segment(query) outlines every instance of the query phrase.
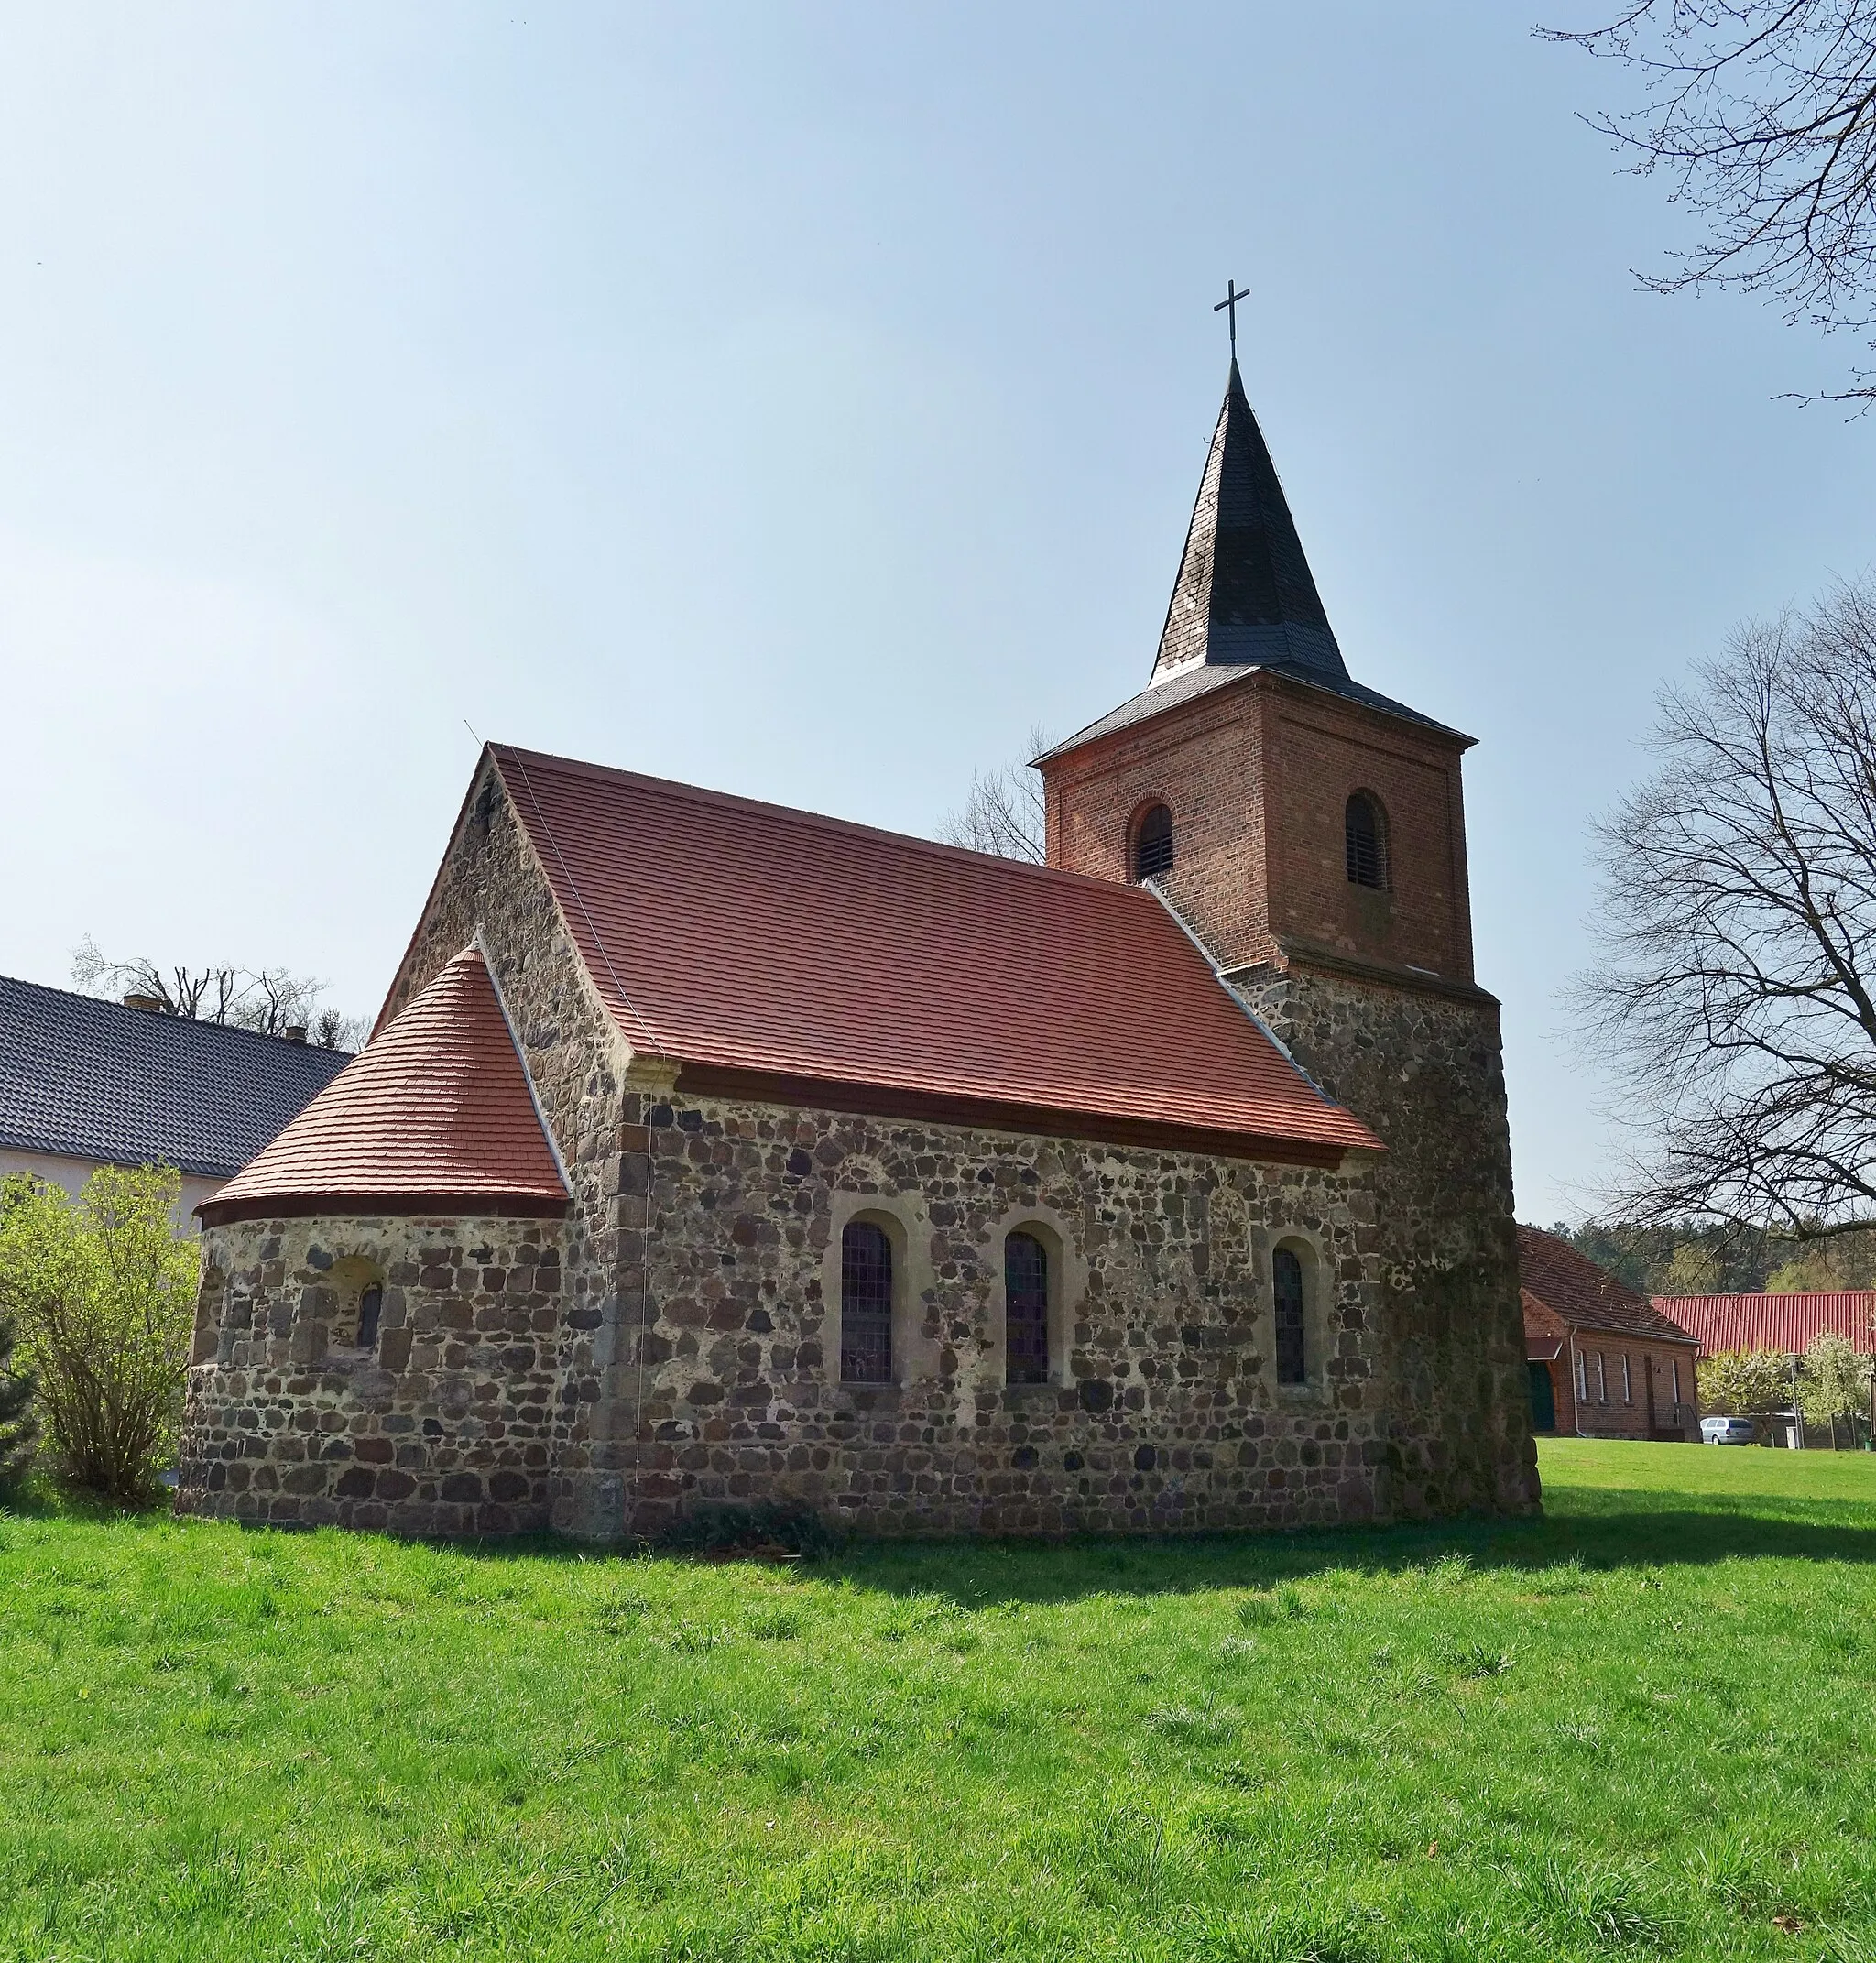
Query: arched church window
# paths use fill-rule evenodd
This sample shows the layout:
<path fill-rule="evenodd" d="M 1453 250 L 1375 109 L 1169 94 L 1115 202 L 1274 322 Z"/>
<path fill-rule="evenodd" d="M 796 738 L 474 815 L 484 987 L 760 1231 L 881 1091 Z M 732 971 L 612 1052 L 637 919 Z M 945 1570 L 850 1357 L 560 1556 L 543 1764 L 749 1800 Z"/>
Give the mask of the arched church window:
<path fill-rule="evenodd" d="M 873 1222 L 861 1220 L 848 1223 L 842 1238 L 840 1371 L 843 1381 L 880 1383 L 892 1380 L 892 1250 L 885 1231 Z"/>
<path fill-rule="evenodd" d="M 383 1303 L 383 1287 L 373 1282 L 362 1291 L 359 1300 L 356 1347 L 362 1350 L 368 1350 L 375 1347 L 377 1340 Z"/>
<path fill-rule="evenodd" d="M 1012 1384 L 1046 1383 L 1049 1380 L 1048 1317 L 1049 1314 L 1048 1251 L 1041 1240 L 1032 1234 L 1016 1230 L 1007 1235 L 1005 1249 L 1006 1380 Z"/>
<path fill-rule="evenodd" d="M 1136 833 L 1134 856 L 1136 879 L 1142 880 L 1162 877 L 1172 870 L 1174 863 L 1174 836 L 1172 814 L 1164 804 L 1154 804 L 1140 818 Z"/>
<path fill-rule="evenodd" d="M 1346 809 L 1345 828 L 1347 877 L 1351 883 L 1376 889 L 1387 888 L 1389 873 L 1385 820 L 1378 801 L 1369 793 L 1358 791 L 1348 799 Z"/>
<path fill-rule="evenodd" d="M 1277 1383 L 1292 1385 L 1307 1383 L 1307 1366 L 1304 1303 L 1304 1280 L 1301 1258 L 1292 1248 L 1278 1247 L 1271 1257 L 1275 1313 L 1275 1360 Z"/>

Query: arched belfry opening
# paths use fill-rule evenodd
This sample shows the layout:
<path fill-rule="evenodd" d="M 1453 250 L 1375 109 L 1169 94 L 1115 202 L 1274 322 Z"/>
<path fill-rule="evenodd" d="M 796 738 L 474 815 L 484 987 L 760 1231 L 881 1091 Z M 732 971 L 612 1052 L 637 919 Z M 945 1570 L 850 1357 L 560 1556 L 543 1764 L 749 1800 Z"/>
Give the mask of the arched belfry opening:
<path fill-rule="evenodd" d="M 1163 802 L 1153 802 L 1140 815 L 1135 826 L 1132 853 L 1133 877 L 1140 881 L 1162 878 L 1172 871 L 1175 862 L 1175 834 L 1172 812 Z"/>

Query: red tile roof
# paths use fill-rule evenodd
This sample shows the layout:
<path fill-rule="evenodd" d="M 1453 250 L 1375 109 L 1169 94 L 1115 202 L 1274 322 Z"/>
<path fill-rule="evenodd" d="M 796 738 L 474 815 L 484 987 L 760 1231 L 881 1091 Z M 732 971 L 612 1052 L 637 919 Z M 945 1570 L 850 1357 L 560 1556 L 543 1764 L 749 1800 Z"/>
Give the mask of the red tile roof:
<path fill-rule="evenodd" d="M 211 1226 L 233 1219 L 344 1212 L 560 1215 L 569 1197 L 483 955 L 473 947 L 453 959 L 247 1167 L 195 1211 Z"/>
<path fill-rule="evenodd" d="M 1562 1238 L 1532 1227 L 1518 1227 L 1521 1290 L 1528 1309 L 1533 1302 L 1551 1311 L 1570 1330 L 1587 1330 L 1645 1340 L 1691 1343 L 1695 1339 L 1681 1326 Z"/>
<path fill-rule="evenodd" d="M 1876 1291 L 1780 1294 L 1751 1293 L 1654 1298 L 1655 1306 L 1694 1334 L 1701 1343 L 1703 1355 L 1739 1349 L 1767 1349 L 1801 1356 L 1814 1336 L 1827 1328 L 1847 1337 L 1862 1355 L 1876 1355 L 1876 1336 L 1871 1334 L 1871 1315 L 1876 1310 Z"/>
<path fill-rule="evenodd" d="M 634 1048 L 683 1061 L 682 1087 L 773 1096 L 848 1108 L 904 1108 L 969 1122 L 1321 1162 L 1379 1142 L 1350 1113 L 1316 1092 L 1216 979 L 1200 952 L 1151 892 L 640 776 L 496 746 L 491 752 L 597 989 Z"/>

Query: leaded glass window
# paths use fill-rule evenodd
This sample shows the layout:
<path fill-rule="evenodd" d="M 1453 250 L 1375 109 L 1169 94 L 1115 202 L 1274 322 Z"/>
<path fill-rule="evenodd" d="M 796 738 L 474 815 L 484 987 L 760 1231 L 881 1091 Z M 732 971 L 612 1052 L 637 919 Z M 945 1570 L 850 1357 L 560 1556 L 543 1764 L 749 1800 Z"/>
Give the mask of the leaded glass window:
<path fill-rule="evenodd" d="M 841 1380 L 855 1382 L 888 1382 L 891 1380 L 892 1260 L 890 1244 L 885 1232 L 873 1222 L 855 1221 L 843 1233 L 840 1356 Z"/>
<path fill-rule="evenodd" d="M 1048 1327 L 1048 1258 L 1046 1249 L 1035 1236 L 1018 1230 L 1006 1238 L 1006 1348 L 1007 1380 L 1011 1383 L 1046 1383 L 1049 1380 Z"/>
<path fill-rule="evenodd" d="M 1280 1247 L 1273 1252 L 1272 1266 L 1275 1305 L 1275 1355 L 1277 1381 L 1281 1384 L 1302 1384 L 1307 1382 L 1307 1369 L 1303 1265 L 1298 1254 L 1291 1249 Z"/>

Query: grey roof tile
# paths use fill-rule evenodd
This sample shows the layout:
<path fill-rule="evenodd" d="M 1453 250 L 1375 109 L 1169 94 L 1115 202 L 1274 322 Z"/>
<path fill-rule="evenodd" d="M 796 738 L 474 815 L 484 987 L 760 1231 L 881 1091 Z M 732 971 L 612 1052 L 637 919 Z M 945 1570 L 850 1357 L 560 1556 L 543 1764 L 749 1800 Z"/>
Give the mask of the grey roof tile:
<path fill-rule="evenodd" d="M 227 1178 L 256 1156 L 350 1060 L 347 1054 L 234 1028 L 161 1015 L 12 978 L 0 977 L 0 1147 L 120 1164 L 165 1163 L 196 1175 Z"/>

